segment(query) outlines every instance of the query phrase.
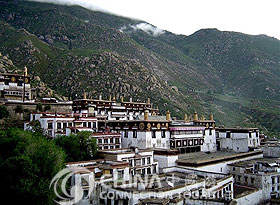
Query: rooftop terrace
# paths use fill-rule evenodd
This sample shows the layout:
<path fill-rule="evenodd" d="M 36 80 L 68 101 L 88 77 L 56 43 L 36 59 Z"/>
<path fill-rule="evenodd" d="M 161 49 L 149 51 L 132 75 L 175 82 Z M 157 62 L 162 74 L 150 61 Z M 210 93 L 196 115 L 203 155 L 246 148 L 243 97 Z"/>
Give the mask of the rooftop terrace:
<path fill-rule="evenodd" d="M 179 155 L 179 157 L 178 162 L 177 160 L 178 165 L 192 166 L 197 167 L 211 164 L 226 161 L 238 159 L 256 155 L 262 154 L 262 151 L 254 151 L 243 153 L 238 153 L 231 151 L 217 151 L 219 152 L 208 153 L 202 152 L 198 152 L 183 154 Z"/>

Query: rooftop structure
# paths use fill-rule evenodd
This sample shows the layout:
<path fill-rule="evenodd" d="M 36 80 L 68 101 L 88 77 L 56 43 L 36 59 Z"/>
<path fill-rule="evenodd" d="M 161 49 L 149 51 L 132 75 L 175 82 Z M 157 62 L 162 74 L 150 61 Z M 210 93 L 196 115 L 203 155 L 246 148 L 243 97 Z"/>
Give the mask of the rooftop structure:
<path fill-rule="evenodd" d="M 247 151 L 246 142 L 245 144 L 243 140 L 247 138 L 248 142 L 248 149 L 253 150 L 259 147 L 260 146 L 259 129 L 257 128 L 230 128 L 218 127 L 216 129 L 217 143 L 219 148 L 234 149 L 232 150 L 237 151 L 245 152 Z M 227 139 L 231 139 L 232 140 L 227 140 Z"/>
<path fill-rule="evenodd" d="M 31 76 L 27 75 L 27 70 L 24 75 L 19 74 L 15 74 L 5 73 L 0 74 L 0 98 L 3 98 L 9 100 L 18 100 L 22 101 L 27 100 L 32 100 L 31 91 L 30 77 Z M 24 94 L 24 99 L 23 97 Z"/>
<path fill-rule="evenodd" d="M 111 160 L 124 161 L 129 163 L 130 167 L 130 173 L 132 176 L 137 174 L 140 175 L 150 174 L 154 174 L 158 173 L 158 164 L 159 163 L 154 160 L 154 155 L 153 150 L 149 149 L 139 149 L 136 147 L 130 147 L 132 148 L 127 148 L 111 150 L 103 150 L 98 152 L 100 156 L 105 158 L 107 160 Z"/>
<path fill-rule="evenodd" d="M 90 131 L 92 132 L 97 131 L 97 118 L 93 117 L 89 117 L 85 114 L 63 113 L 31 113 L 30 116 L 30 122 L 26 122 L 24 125 L 24 130 L 33 129 L 29 125 L 31 121 L 36 120 L 40 122 L 41 126 L 50 137 L 56 137 L 60 135 L 68 135 L 72 133 L 76 133 L 80 131 Z"/>
<path fill-rule="evenodd" d="M 117 149 L 121 148 L 121 143 L 122 137 L 121 139 L 121 134 L 117 133 L 103 132 L 94 132 L 96 133 L 92 133 L 91 137 L 96 139 L 97 141 L 98 149 L 99 151 L 104 150 L 113 149 Z"/>
<path fill-rule="evenodd" d="M 262 200 L 269 200 L 272 198 L 278 198 L 280 194 L 280 160 L 277 158 L 260 158 L 258 159 L 248 160 L 240 162 L 229 164 L 230 168 L 230 173 L 235 177 L 235 183 L 246 186 L 250 186 L 258 188 L 262 191 Z"/>

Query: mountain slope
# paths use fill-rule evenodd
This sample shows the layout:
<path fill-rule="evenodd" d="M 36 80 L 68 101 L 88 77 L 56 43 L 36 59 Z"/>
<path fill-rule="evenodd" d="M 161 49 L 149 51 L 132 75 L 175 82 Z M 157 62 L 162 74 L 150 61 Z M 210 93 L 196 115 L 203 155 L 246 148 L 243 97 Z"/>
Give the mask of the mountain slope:
<path fill-rule="evenodd" d="M 0 51 L 11 58 L 16 66 L 20 68 L 27 64 L 34 79 L 39 77 L 41 81 L 56 92 L 70 98 L 80 97 L 85 90 L 90 96 L 97 97 L 101 92 L 105 98 L 110 95 L 118 97 L 122 94 L 126 99 L 130 97 L 141 100 L 150 97 L 155 104 L 159 106 L 162 113 L 169 108 L 173 116 L 182 117 L 184 113 L 191 114 L 196 110 L 207 115 L 213 111 L 218 123 L 231 126 L 259 126 L 267 133 L 277 134 L 280 130 L 276 125 L 280 122 L 279 115 L 280 44 L 279 40 L 265 36 L 254 36 L 233 32 L 222 32 L 215 29 L 207 29 L 201 30 L 189 36 L 178 35 L 165 31 L 160 30 L 145 22 L 133 20 L 90 10 L 77 6 L 68 6 L 30 2 L 21 2 L 17 5 L 5 2 L 0 2 L 1 19 L 0 28 Z"/>

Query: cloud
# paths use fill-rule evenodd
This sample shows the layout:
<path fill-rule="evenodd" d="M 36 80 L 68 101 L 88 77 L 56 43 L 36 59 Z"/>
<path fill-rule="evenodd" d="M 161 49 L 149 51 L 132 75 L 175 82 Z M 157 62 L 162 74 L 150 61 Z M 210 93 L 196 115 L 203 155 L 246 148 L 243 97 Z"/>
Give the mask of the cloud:
<path fill-rule="evenodd" d="M 69 6 L 74 5 L 78 5 L 91 10 L 96 11 L 100 11 L 108 13 L 112 13 L 102 8 L 92 4 L 90 1 L 84 0 L 70 0 L 72 1 L 68 0 L 28 0 L 31 1 L 37 2 L 50 3 L 63 5 L 67 5 Z"/>
<path fill-rule="evenodd" d="M 130 25 L 126 26 L 127 25 L 122 26 L 119 30 L 121 32 L 129 33 L 134 32 L 138 30 L 141 30 L 145 32 L 150 35 L 154 35 L 152 36 L 156 37 L 160 35 L 165 33 L 165 31 L 156 27 L 153 26 L 153 25 L 146 23 L 142 22 L 144 23 L 139 23 L 134 25 Z M 130 29 L 131 27 L 132 29 L 132 30 Z"/>
<path fill-rule="evenodd" d="M 151 35 L 155 36 L 155 37 L 165 33 L 165 31 L 156 27 L 152 26 L 151 24 L 145 23 L 141 23 L 134 25 L 130 25 L 130 27 L 131 27 L 135 30 L 141 30 Z"/>

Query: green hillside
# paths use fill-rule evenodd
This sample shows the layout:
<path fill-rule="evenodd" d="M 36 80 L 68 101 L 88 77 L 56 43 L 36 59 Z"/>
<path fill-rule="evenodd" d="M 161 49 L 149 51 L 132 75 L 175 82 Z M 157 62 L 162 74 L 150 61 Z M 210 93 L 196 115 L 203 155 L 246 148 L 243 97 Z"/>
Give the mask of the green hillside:
<path fill-rule="evenodd" d="M 280 40 L 263 35 L 254 36 L 233 32 L 224 32 L 214 29 L 206 29 L 198 31 L 190 36 L 177 35 L 163 30 L 155 36 L 152 30 L 144 30 L 138 25 L 145 24 L 150 28 L 155 29 L 152 25 L 142 22 L 95 11 L 91 11 L 78 6 L 67 6 L 33 2 L 21 1 L 18 6 L 7 2 L 0 2 L 0 52 L 10 58 L 19 70 L 26 64 L 29 68 L 34 80 L 38 79 L 58 94 L 72 99 L 81 96 L 84 91 L 88 92 L 89 96 L 97 97 L 101 92 L 105 98 L 111 95 L 119 98 L 121 94 L 127 99 L 132 96 L 135 100 L 145 100 L 149 96 L 155 105 L 159 107 L 162 114 L 169 108 L 173 116 L 182 117 L 184 113 L 192 114 L 195 110 L 206 116 L 213 112 L 218 123 L 229 126 L 258 126 L 266 133 L 277 135 L 280 131 L 279 123 L 280 89 Z"/>

